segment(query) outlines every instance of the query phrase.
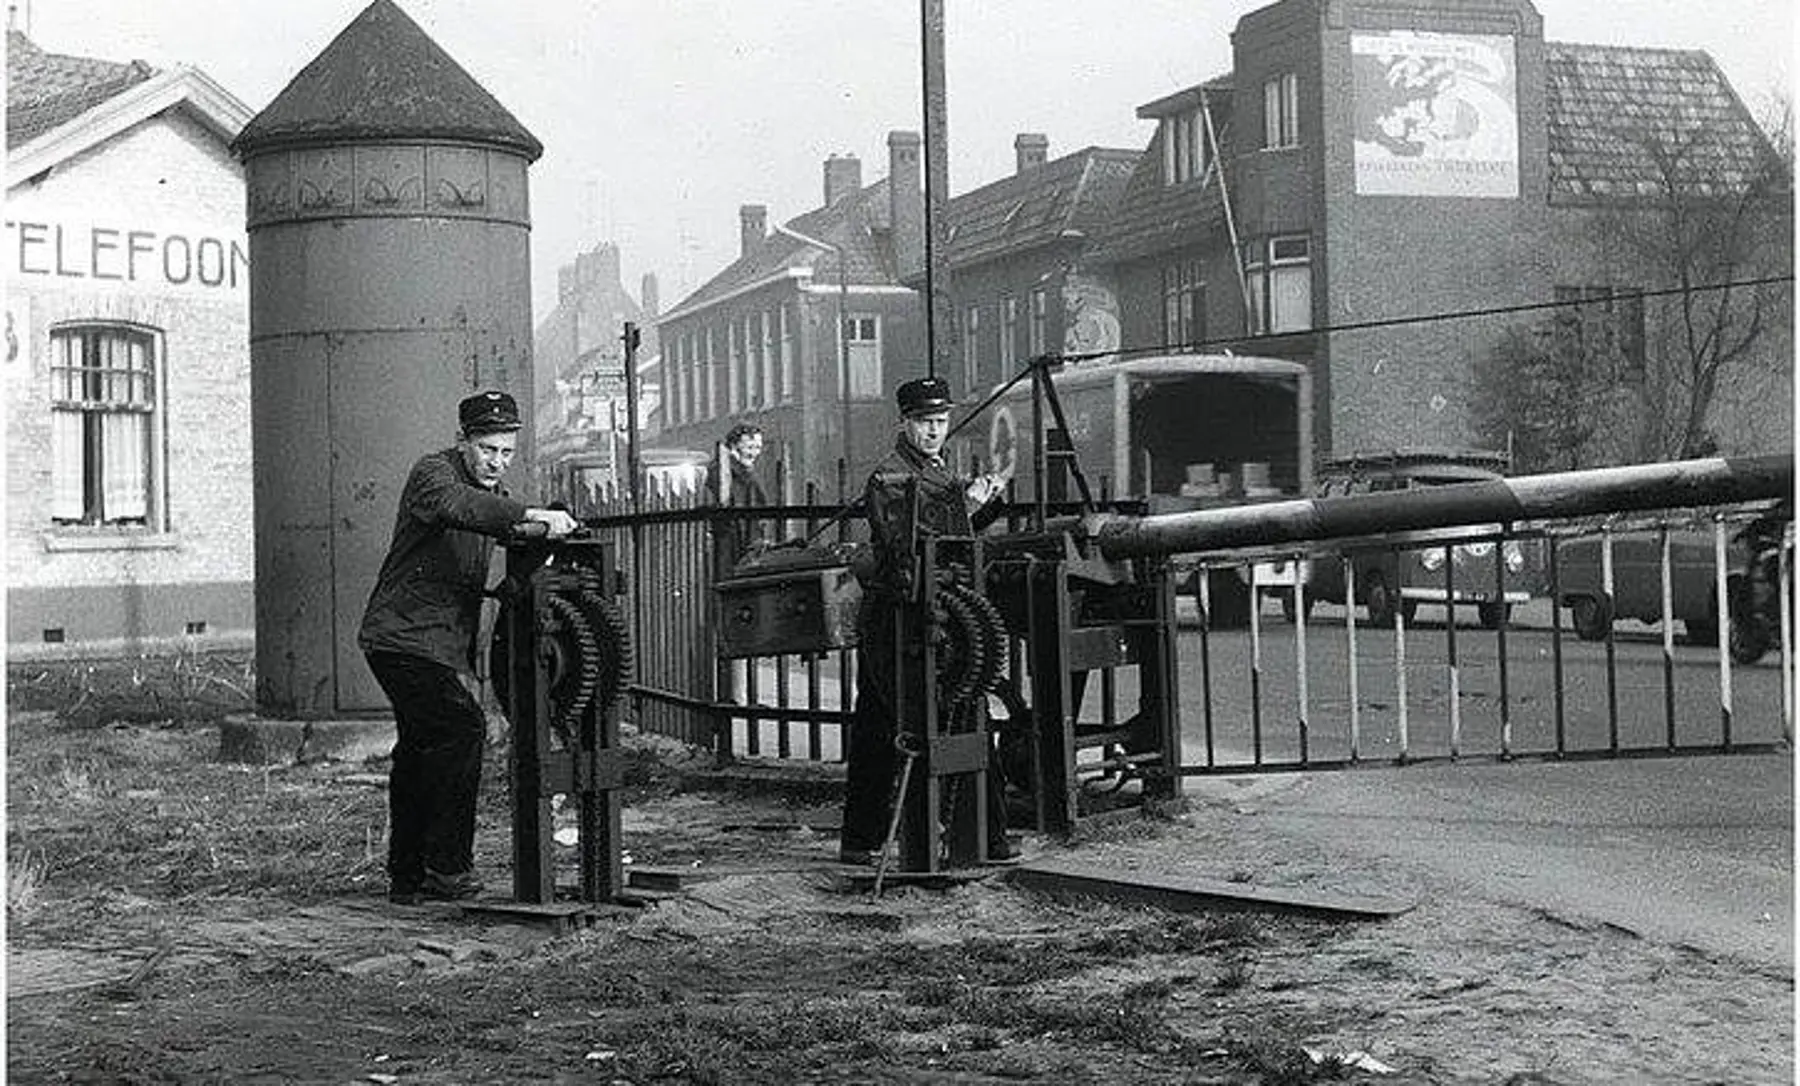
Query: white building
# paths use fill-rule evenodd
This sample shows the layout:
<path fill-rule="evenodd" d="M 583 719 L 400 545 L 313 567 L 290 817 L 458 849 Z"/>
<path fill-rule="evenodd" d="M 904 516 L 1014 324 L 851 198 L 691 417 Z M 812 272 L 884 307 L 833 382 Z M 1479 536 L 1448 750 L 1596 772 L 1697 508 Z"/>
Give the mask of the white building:
<path fill-rule="evenodd" d="M 45 53 L 19 32 L 9 31 L 5 232 L 6 585 L 8 653 L 142 651 L 190 641 L 207 646 L 252 640 L 254 611 L 247 252 L 243 173 L 227 146 L 252 113 L 202 72 Z"/>

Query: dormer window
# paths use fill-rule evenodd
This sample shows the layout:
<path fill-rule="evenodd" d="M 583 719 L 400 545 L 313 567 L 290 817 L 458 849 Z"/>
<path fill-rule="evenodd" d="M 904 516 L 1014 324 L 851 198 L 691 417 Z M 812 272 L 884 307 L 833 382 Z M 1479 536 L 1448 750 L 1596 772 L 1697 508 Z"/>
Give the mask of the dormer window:
<path fill-rule="evenodd" d="M 1175 185 L 1201 177 L 1205 163 L 1205 131 L 1200 109 L 1196 109 L 1164 117 L 1159 124 L 1163 155 L 1163 179 L 1165 185 Z"/>

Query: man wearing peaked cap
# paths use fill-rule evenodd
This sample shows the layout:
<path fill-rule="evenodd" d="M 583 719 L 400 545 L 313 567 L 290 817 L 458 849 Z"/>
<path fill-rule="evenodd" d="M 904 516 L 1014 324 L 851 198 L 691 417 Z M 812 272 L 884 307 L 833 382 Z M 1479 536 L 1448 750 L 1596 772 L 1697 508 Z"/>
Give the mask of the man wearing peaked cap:
<path fill-rule="evenodd" d="M 914 690 L 917 667 L 900 672 L 901 654 L 924 638 L 915 580 L 921 536 L 967 536 L 992 519 L 1008 478 L 993 473 L 970 480 L 954 474 L 942 459 L 954 399 L 948 382 L 930 375 L 905 382 L 894 393 L 900 417 L 894 451 L 867 481 L 863 499 L 870 530 L 873 572 L 864 580 L 864 600 L 859 613 L 858 681 L 854 717 L 848 741 L 846 791 L 839 860 L 855 864 L 871 862 L 883 847 L 891 814 L 889 807 L 896 765 L 897 708 L 902 681 L 907 684 L 908 732 L 922 729 L 920 691 Z M 990 776 L 988 858 L 1005 859 L 1014 852 L 1006 838 L 1001 782 Z M 912 785 L 922 786 L 924 774 L 916 774 Z"/>
<path fill-rule="evenodd" d="M 463 399 L 459 405 L 459 422 L 463 434 L 468 435 L 516 431 L 522 427 L 517 404 L 512 396 L 502 391 L 488 390 Z"/>
<path fill-rule="evenodd" d="M 525 520 L 543 523 L 552 539 L 568 535 L 577 525 L 566 511 L 528 506 L 507 494 L 500 481 L 515 454 L 521 422 L 516 400 L 504 391 L 490 390 L 467 397 L 459 403 L 457 444 L 424 456 L 414 464 L 401 492 L 391 543 L 364 612 L 358 640 L 370 668 L 393 707 L 397 732 L 389 784 L 390 838 L 387 863 L 391 901 L 401 904 L 472 896 L 482 888 L 473 871 L 475 815 L 486 720 L 471 688 L 479 646 L 480 616 L 494 540 Z"/>
<path fill-rule="evenodd" d="M 908 381 L 900 385 L 896 391 L 897 404 L 903 418 L 910 418 L 920 415 L 949 411 L 955 404 L 947 381 L 941 378 L 931 376 Z"/>

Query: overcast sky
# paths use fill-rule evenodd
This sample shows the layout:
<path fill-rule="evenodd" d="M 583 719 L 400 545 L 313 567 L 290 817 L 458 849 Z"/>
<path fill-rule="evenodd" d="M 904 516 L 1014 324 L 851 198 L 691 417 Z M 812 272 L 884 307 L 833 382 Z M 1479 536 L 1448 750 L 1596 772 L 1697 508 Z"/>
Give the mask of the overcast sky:
<path fill-rule="evenodd" d="M 860 156 L 865 184 L 886 175 L 886 132 L 921 128 L 919 4 L 913 0 L 398 0 L 399 5 L 524 123 L 547 147 L 532 171 L 534 320 L 554 303 L 556 269 L 602 238 L 620 245 L 626 288 L 635 296 L 642 273 L 656 272 L 666 309 L 736 256 L 740 204 L 765 203 L 773 221 L 785 221 L 820 205 L 822 160 L 834 152 Z M 1051 0 L 946 0 L 951 189 L 957 193 L 1012 172 L 1015 133 L 1046 132 L 1052 157 L 1089 145 L 1142 149 L 1153 130 L 1134 116 L 1137 105 L 1230 70 L 1230 32 L 1239 18 L 1268 0 L 1133 0 L 1104 4 Z M 257 111 L 361 11 L 368 0 L 9 0 L 17 25 L 52 52 L 197 66 Z M 1790 92 L 1795 44 L 1793 0 L 1536 0 L 1550 40 L 1703 49 L 1712 54 L 1753 111 Z"/>

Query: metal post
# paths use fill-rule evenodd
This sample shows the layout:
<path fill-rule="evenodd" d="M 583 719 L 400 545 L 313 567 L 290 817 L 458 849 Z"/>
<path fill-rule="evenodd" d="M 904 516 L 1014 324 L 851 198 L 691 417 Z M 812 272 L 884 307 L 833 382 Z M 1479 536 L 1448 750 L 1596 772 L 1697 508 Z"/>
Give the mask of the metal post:
<path fill-rule="evenodd" d="M 627 408 L 627 450 L 628 490 L 633 520 L 630 532 L 632 581 L 631 586 L 633 645 L 644 645 L 642 556 L 643 544 L 641 477 L 636 360 L 641 338 L 638 325 L 628 321 L 623 324 L 623 339 Z M 642 709 L 641 696 L 635 689 L 632 694 L 632 715 L 634 722 L 640 717 Z"/>
<path fill-rule="evenodd" d="M 1453 546 L 1447 545 L 1443 548 L 1444 556 L 1445 620 L 1446 624 L 1448 688 L 1450 731 L 1450 756 L 1454 759 L 1458 757 L 1460 752 L 1461 720 L 1460 705 L 1460 680 L 1454 602 L 1454 565 Z"/>
<path fill-rule="evenodd" d="M 1717 645 L 1719 665 L 1722 743 L 1725 750 L 1732 747 L 1732 690 L 1729 646 L 1731 618 L 1729 604 L 1727 557 L 1727 537 L 1723 514 L 1714 514 L 1717 624 Z"/>
<path fill-rule="evenodd" d="M 1209 572 L 1208 567 L 1200 566 L 1196 574 L 1196 600 L 1200 623 L 1201 672 L 1203 699 L 1203 715 L 1206 755 L 1206 765 L 1210 768 L 1216 764 L 1214 730 L 1213 697 L 1209 635 L 1211 626 Z"/>
<path fill-rule="evenodd" d="M 1794 673 L 1793 584 L 1790 558 L 1794 544 L 1794 526 L 1790 522 L 1784 529 L 1778 561 L 1778 596 L 1783 696 L 1783 740 L 1791 745 L 1795 708 L 1795 680 Z"/>
<path fill-rule="evenodd" d="M 1396 689 L 1399 760 L 1403 762 L 1408 759 L 1410 750 L 1407 708 L 1407 682 L 1406 675 L 1404 606 L 1396 605 L 1392 609 L 1396 646 L 1395 656 L 1396 664 Z"/>
<path fill-rule="evenodd" d="M 1292 592 L 1295 622 L 1298 715 L 1300 752 L 1300 759 L 1303 765 L 1309 761 L 1309 689 L 1308 684 L 1306 630 L 1307 621 L 1304 579 L 1299 575 L 1301 555 L 1294 555 L 1289 563 L 1295 575 Z"/>
<path fill-rule="evenodd" d="M 1349 758 L 1354 763 L 1360 759 L 1360 707 L 1357 646 L 1356 637 L 1355 583 L 1354 564 L 1348 556 L 1342 558 L 1344 570 L 1346 609 L 1350 745 Z"/>
<path fill-rule="evenodd" d="M 1248 617 L 1251 645 L 1251 696 L 1253 763 L 1259 766 L 1263 760 L 1262 726 L 1260 698 L 1262 663 L 1261 659 L 1259 589 L 1256 564 L 1252 563 L 1250 571 Z"/>
<path fill-rule="evenodd" d="M 1496 589 L 1500 619 L 1496 627 L 1496 639 L 1501 725 L 1501 757 L 1508 760 L 1512 754 L 1512 732 L 1509 693 L 1509 681 L 1507 651 L 1507 630 L 1510 623 L 1510 606 L 1506 601 L 1506 545 L 1510 538 L 1511 525 L 1503 525 L 1501 537 L 1494 544 L 1496 571 Z"/>
<path fill-rule="evenodd" d="M 948 224 L 945 214 L 949 197 L 949 177 L 947 143 L 947 94 L 945 85 L 944 0 L 921 0 L 922 47 L 921 52 L 924 125 L 923 143 L 924 165 L 923 173 L 926 325 L 928 374 L 935 376 L 949 367 L 951 341 L 954 324 L 943 279 L 948 271 L 947 237 Z"/>
<path fill-rule="evenodd" d="M 1674 619 L 1672 597 L 1671 535 L 1669 523 L 1665 520 L 1660 525 L 1659 537 L 1661 608 L 1662 650 L 1666 744 L 1671 751 L 1677 746 L 1675 710 L 1674 671 Z"/>
<path fill-rule="evenodd" d="M 1561 614 L 1562 593 L 1560 584 L 1559 541 L 1554 535 L 1547 539 L 1548 551 L 1548 564 L 1552 610 L 1552 637 L 1555 749 L 1559 758 L 1566 753 L 1566 709 Z"/>
<path fill-rule="evenodd" d="M 1619 730 L 1616 661 L 1616 647 L 1613 626 L 1613 622 L 1609 620 L 1606 631 L 1605 644 L 1609 747 L 1610 752 L 1617 753 L 1619 749 Z M 1614 598 L 1614 573 L 1612 527 L 1610 523 L 1602 527 L 1602 585 L 1605 592 L 1610 615 Z"/>

